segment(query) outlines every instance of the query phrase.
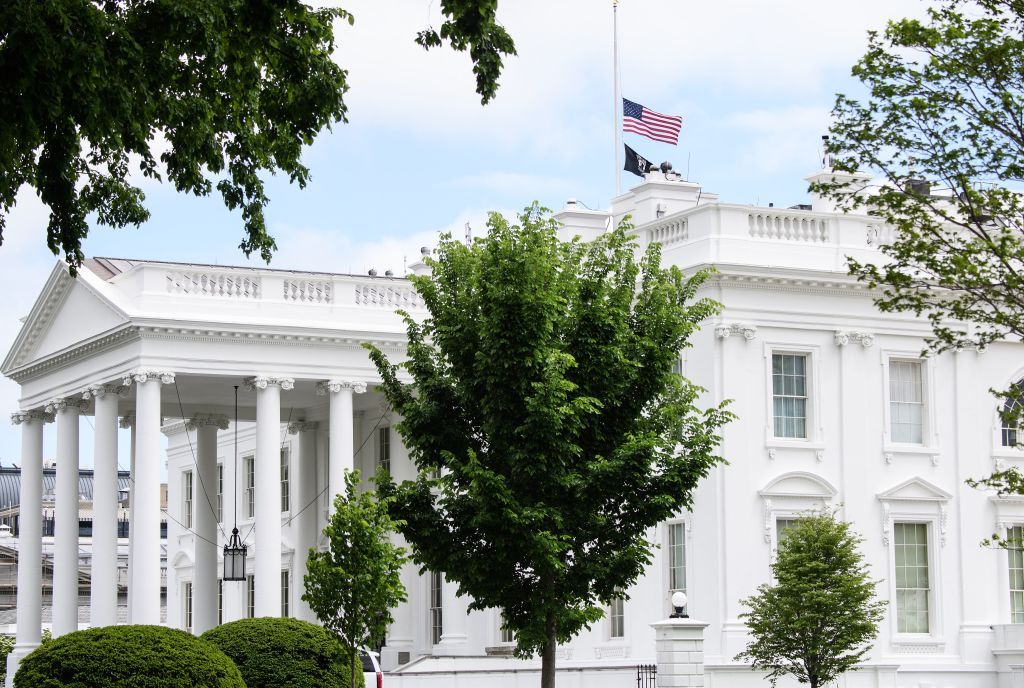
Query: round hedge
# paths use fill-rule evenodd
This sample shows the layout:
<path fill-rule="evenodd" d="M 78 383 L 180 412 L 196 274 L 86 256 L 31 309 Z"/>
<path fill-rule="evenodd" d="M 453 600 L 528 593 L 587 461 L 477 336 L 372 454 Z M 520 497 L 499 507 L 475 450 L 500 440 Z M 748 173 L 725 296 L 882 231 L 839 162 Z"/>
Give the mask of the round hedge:
<path fill-rule="evenodd" d="M 14 688 L 247 688 L 238 669 L 219 649 L 183 631 L 156 626 L 129 625 L 103 627 L 69 633 L 39 647 L 22 661 L 14 679 Z"/>
<path fill-rule="evenodd" d="M 346 650 L 333 634 L 320 626 L 296 619 L 264 617 L 240 620 L 224 624 L 203 634 L 200 639 L 215 645 L 237 665 L 248 688 L 349 688 L 350 674 Z M 356 657 L 355 688 L 363 688 L 364 684 L 361 663 Z"/>

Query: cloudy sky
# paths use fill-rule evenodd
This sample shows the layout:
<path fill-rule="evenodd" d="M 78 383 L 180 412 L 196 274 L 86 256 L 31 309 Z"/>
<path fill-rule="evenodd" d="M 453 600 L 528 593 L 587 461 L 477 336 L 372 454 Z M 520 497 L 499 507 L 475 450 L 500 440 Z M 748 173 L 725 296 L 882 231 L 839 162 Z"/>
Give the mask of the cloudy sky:
<path fill-rule="evenodd" d="M 518 55 L 507 62 L 497 99 L 481 107 L 467 56 L 438 49 L 427 53 L 412 42 L 417 30 L 440 23 L 439 0 L 349 0 L 341 3 L 355 15 L 355 25 L 339 24 L 337 59 L 349 72 L 349 122 L 323 134 L 304 156 L 314 176 L 304 192 L 275 177 L 269 184 L 268 224 L 280 247 L 272 267 L 361 273 L 371 268 L 399 271 L 443 230 L 461 231 L 466 222 L 481 229 L 488 210 L 514 211 L 536 200 L 556 210 L 571 196 L 594 208 L 606 207 L 614 191 L 614 155 L 611 0 L 501 0 L 500 18 L 517 42 Z M 720 0 L 710 3 L 676 0 L 621 0 L 618 21 L 623 96 L 664 113 L 684 116 L 679 146 L 661 144 L 630 134 L 624 140 L 651 160 L 666 160 L 727 202 L 791 205 L 805 200 L 804 176 L 817 169 L 821 139 L 836 92 L 857 93 L 849 68 L 864 50 L 868 29 L 881 29 L 889 18 L 923 14 L 922 0 L 861 0 L 857 3 L 810 0 Z M 95 229 L 84 245 L 87 255 L 237 264 L 246 262 L 237 247 L 243 233 L 240 218 L 226 211 L 218 198 L 195 199 L 149 182 L 144 187 L 153 219 L 140 229 Z M 46 210 L 25 190 L 9 222 L 0 257 L 5 297 L 0 303 L 0 345 L 6 352 L 54 263 L 45 246 Z M 0 423 L 0 463 L 19 460 L 19 432 Z M 0 412 L 17 410 L 18 387 L 5 379 L 0 382 Z M 624 174 L 624 190 L 637 178 Z M 91 447 L 91 438 L 83 434 L 82 447 Z"/>

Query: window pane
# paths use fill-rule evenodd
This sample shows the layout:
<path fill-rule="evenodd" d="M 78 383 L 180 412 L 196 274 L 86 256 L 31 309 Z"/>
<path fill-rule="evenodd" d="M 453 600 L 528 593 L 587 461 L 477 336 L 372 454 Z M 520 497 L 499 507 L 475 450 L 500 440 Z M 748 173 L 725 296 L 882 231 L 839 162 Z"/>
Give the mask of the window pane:
<path fill-rule="evenodd" d="M 1006 536 L 1008 543 L 1009 574 L 1010 582 L 1010 623 L 1019 624 L 1024 623 L 1024 528 L 1016 526 L 1008 529 Z"/>
<path fill-rule="evenodd" d="M 906 361 L 892 360 L 889 364 L 890 386 L 890 437 L 893 442 L 923 444 L 924 405 L 923 386 L 923 364 L 919 361 Z"/>
<path fill-rule="evenodd" d="M 904 523 L 895 523 L 894 527 L 895 555 L 895 579 L 897 590 L 897 631 L 901 633 L 929 633 L 929 603 L 930 593 L 927 530 L 926 524 Z"/>
<path fill-rule="evenodd" d="M 668 526 L 669 541 L 668 545 L 669 553 L 669 592 L 681 591 L 686 592 L 686 563 L 685 540 L 685 525 L 681 523 L 673 523 Z"/>
<path fill-rule="evenodd" d="M 807 400 L 806 355 L 773 354 L 773 408 L 775 437 L 806 438 L 806 404 Z"/>

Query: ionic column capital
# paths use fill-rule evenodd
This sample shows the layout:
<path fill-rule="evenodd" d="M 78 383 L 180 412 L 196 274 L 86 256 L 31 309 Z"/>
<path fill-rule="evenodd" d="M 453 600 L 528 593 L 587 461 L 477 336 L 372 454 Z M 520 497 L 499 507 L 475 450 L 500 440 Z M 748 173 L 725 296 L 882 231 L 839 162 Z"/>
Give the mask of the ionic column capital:
<path fill-rule="evenodd" d="M 129 411 L 122 416 L 119 421 L 119 428 L 126 429 L 134 427 L 136 418 L 134 411 Z"/>
<path fill-rule="evenodd" d="M 89 407 L 89 402 L 81 398 L 67 397 L 53 399 L 45 405 L 45 413 L 55 414 L 70 408 L 74 408 L 80 411 L 86 411 Z"/>
<path fill-rule="evenodd" d="M 321 396 L 325 396 L 329 393 L 338 393 L 345 389 L 351 389 L 354 393 L 359 394 L 365 393 L 367 388 L 366 382 L 361 381 L 332 379 L 318 382 L 316 388 L 317 394 Z"/>
<path fill-rule="evenodd" d="M 244 383 L 249 391 L 260 390 L 266 389 L 268 386 L 275 385 L 286 391 L 294 389 L 294 379 L 289 377 L 257 375 L 245 379 Z"/>
<path fill-rule="evenodd" d="M 94 399 L 101 399 L 108 394 L 116 395 L 122 398 L 127 397 L 130 387 L 125 384 L 102 384 L 89 386 L 82 395 L 82 399 L 86 401 Z"/>
<path fill-rule="evenodd" d="M 724 324 L 720 325 L 715 328 L 715 333 L 718 338 L 726 339 L 734 335 L 741 335 L 745 341 L 751 341 L 756 338 L 757 326 L 740 323 L 733 323 L 731 324 Z"/>
<path fill-rule="evenodd" d="M 226 430 L 229 426 L 229 421 L 228 416 L 224 414 L 197 413 L 185 421 L 185 426 L 186 430 L 191 431 L 199 427 L 213 426 L 221 430 Z"/>
<path fill-rule="evenodd" d="M 845 331 L 837 330 L 834 334 L 834 341 L 836 346 L 843 347 L 852 342 L 858 343 L 864 348 L 870 348 L 874 342 L 874 334 L 866 332 Z"/>
<path fill-rule="evenodd" d="M 17 425 L 24 423 L 30 423 L 36 421 L 43 423 L 48 423 L 53 422 L 55 417 L 53 413 L 43 409 L 41 409 L 14 413 L 10 415 L 12 424 Z"/>
<path fill-rule="evenodd" d="M 313 431 L 318 430 L 318 422 L 314 421 L 297 421 L 289 423 L 287 430 L 289 434 L 298 434 L 302 432 Z"/>
<path fill-rule="evenodd" d="M 162 384 L 174 384 L 175 380 L 175 373 L 166 371 L 145 370 L 141 369 L 124 374 L 123 379 L 123 384 L 129 386 L 136 383 L 140 384 L 145 383 L 150 380 L 157 380 Z"/>

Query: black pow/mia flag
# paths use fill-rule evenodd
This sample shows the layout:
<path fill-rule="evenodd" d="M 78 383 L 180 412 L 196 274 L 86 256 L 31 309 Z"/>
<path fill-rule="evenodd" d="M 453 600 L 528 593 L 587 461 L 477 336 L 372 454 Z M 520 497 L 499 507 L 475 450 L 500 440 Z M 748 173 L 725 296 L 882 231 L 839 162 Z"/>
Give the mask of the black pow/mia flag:
<path fill-rule="evenodd" d="M 627 144 L 623 144 L 625 149 L 625 159 L 624 170 L 632 173 L 643 178 L 645 173 L 651 169 L 652 163 L 631 148 Z"/>

